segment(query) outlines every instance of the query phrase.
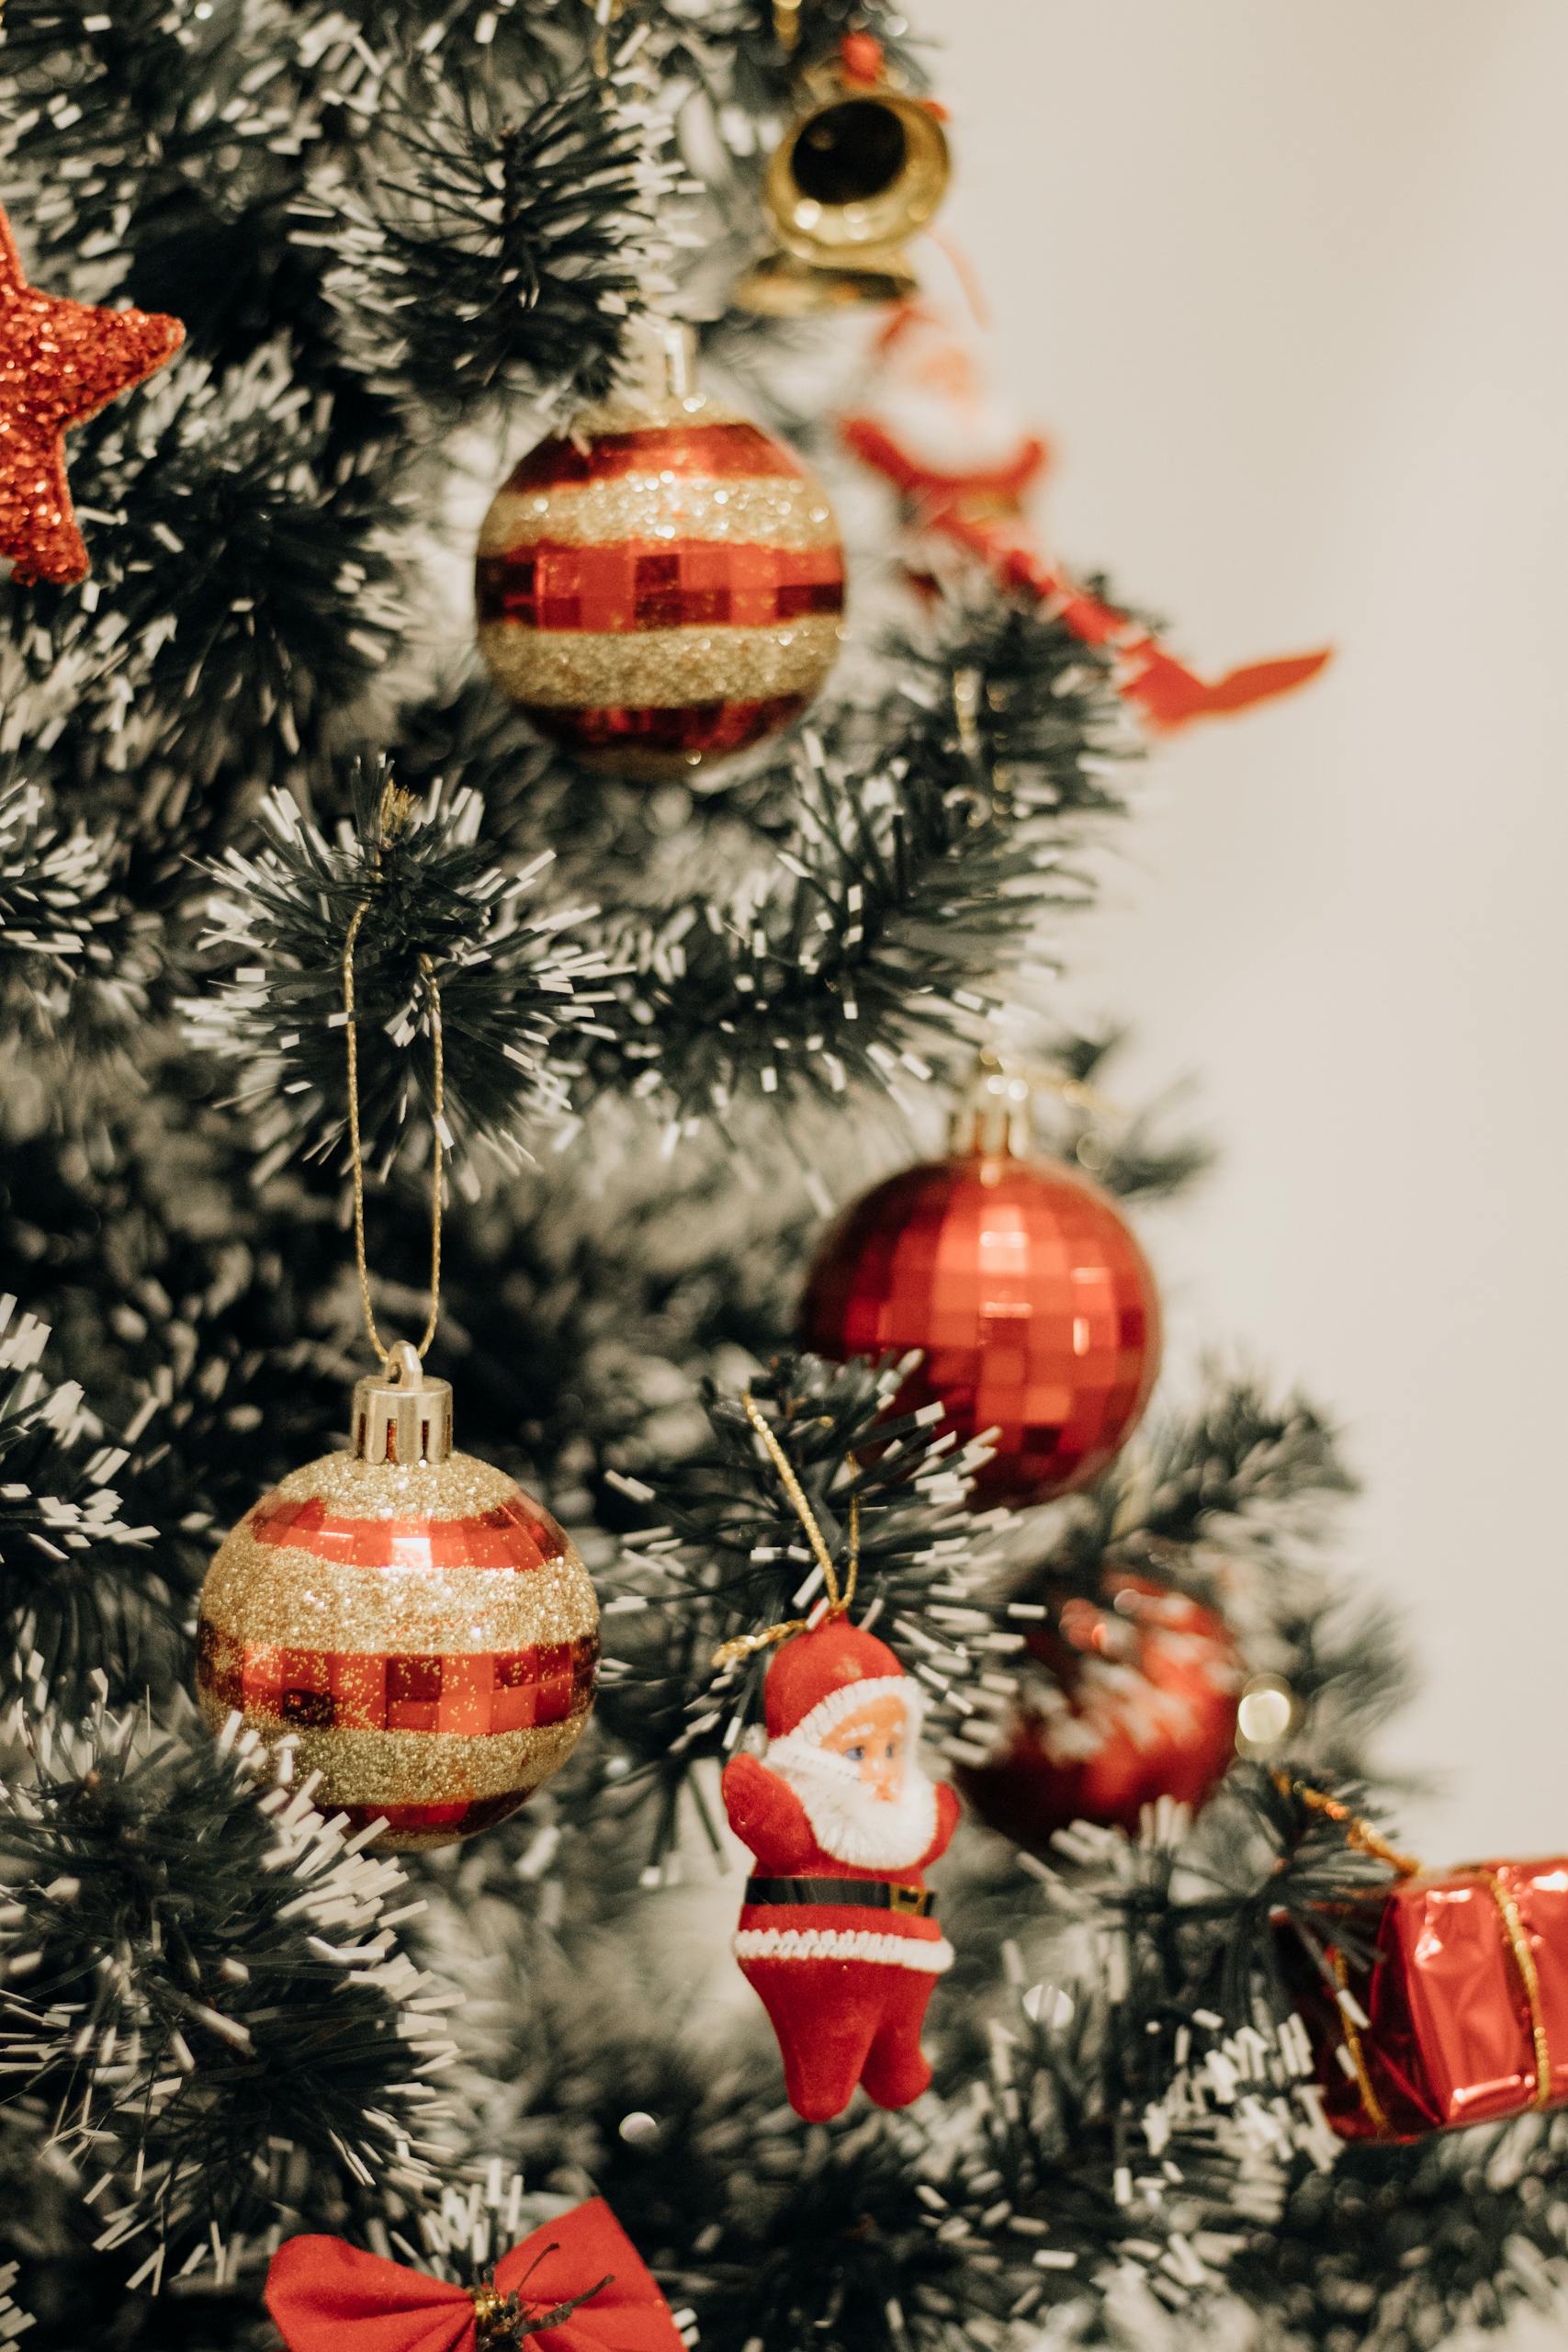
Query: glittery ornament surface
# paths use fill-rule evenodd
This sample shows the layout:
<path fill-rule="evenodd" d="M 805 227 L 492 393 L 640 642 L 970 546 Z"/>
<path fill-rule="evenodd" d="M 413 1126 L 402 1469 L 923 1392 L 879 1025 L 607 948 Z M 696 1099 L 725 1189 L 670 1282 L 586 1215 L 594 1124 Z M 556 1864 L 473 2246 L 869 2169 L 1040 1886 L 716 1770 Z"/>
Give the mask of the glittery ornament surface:
<path fill-rule="evenodd" d="M 7 219 L 0 210 L 0 555 L 9 559 L 16 581 L 69 583 L 85 576 L 87 553 L 73 516 L 67 485 L 63 435 L 169 360 L 184 339 L 184 327 L 174 318 L 135 311 L 93 308 L 52 297 L 27 284 Z"/>
<path fill-rule="evenodd" d="M 822 489 L 782 444 L 696 397 L 634 409 L 622 401 L 580 419 L 571 435 L 547 438 L 523 460 L 494 500 L 481 530 L 476 581 L 480 650 L 499 684 L 539 728 L 589 764 L 649 778 L 678 774 L 746 748 L 789 723 L 816 694 L 835 660 L 841 630 L 844 566 L 836 524 Z"/>
<path fill-rule="evenodd" d="M 559 1525 L 498 1470 L 458 1453 L 437 1464 L 373 1464 L 344 1453 L 306 1466 L 253 1508 L 219 1549 L 203 1588 L 198 1622 L 198 1696 L 214 1728 L 234 1709 L 267 1737 L 292 1736 L 299 1775 L 320 1771 L 319 1803 L 360 1826 L 384 1815 L 389 1826 L 378 1842 L 395 1849 L 449 1842 L 504 1818 L 566 1759 L 592 1709 L 598 1659 L 597 1605 L 585 1568 Z"/>
<path fill-rule="evenodd" d="M 1143 1412 L 1158 1370 L 1160 1324 L 1157 1295 L 1148 1264 L 1111 1200 L 1063 1164 L 993 1153 L 919 1164 L 879 1185 L 852 1205 L 825 1238 L 809 1276 L 800 1318 L 805 1345 L 834 1359 L 920 1349 L 924 1358 L 899 1396 L 899 1410 L 940 1399 L 963 1439 L 996 1427 L 996 1453 L 976 1489 L 978 1501 L 1039 1501 L 1089 1481 L 1111 1462 Z"/>
<path fill-rule="evenodd" d="M 1031 1634 L 1028 1647 L 1051 1671 L 1034 1686 L 1027 1682 L 1010 1736 L 993 1762 L 961 1773 L 963 1791 L 982 1820 L 1028 1849 L 1044 1856 L 1055 1833 L 1076 1819 L 1135 1831 L 1143 1807 L 1163 1796 L 1196 1808 L 1233 1760 L 1243 1666 L 1224 1620 L 1190 1599 L 1124 1575 L 1108 1579 L 1103 1607 L 1078 1597 L 1064 1605 L 1057 1627 Z"/>

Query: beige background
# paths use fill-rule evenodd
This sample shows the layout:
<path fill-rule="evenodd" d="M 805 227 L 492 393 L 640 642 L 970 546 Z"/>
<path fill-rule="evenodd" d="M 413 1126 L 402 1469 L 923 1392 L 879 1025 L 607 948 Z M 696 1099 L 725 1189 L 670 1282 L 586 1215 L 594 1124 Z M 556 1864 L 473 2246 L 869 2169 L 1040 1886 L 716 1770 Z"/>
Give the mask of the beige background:
<path fill-rule="evenodd" d="M 1219 1339 L 1310 1386 L 1344 1416 L 1367 1485 L 1346 1563 L 1404 1606 L 1426 1688 L 1387 1744 L 1391 1760 L 1435 1774 L 1441 1792 L 1411 1814 L 1413 1834 L 1434 1857 L 1568 1848 L 1562 1760 L 1568 1600 L 1561 1505 L 1568 1305 L 1562 1034 L 1568 723 L 1568 386 L 1563 317 L 1568 7 L 1545 0 L 921 0 L 917 20 L 947 44 L 937 79 L 952 107 L 962 175 L 946 219 L 990 296 L 1002 368 L 1059 443 L 1046 513 L 1062 552 L 1107 566 L 1128 594 L 1178 616 L 1180 646 L 1203 667 L 1337 639 L 1330 678 L 1292 703 L 1192 734 L 1162 754 L 1155 805 L 1111 876 L 1111 908 L 1075 944 L 1089 1001 L 1138 1016 L 1142 1079 L 1192 1073 L 1225 1163 L 1197 1201 L 1148 1228 L 1185 1339 Z"/>

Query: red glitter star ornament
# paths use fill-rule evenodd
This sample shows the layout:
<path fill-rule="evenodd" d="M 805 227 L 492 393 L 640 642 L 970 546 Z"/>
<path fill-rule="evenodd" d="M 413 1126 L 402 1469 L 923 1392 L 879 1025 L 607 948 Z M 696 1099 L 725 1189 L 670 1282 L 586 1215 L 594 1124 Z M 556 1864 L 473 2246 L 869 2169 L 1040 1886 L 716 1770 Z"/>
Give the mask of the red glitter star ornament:
<path fill-rule="evenodd" d="M 173 356 L 184 340 L 184 326 L 173 317 L 83 305 L 46 294 L 27 283 L 6 215 L 0 209 L 0 557 L 10 559 L 16 582 L 67 584 L 86 576 L 88 557 L 73 515 L 65 476 L 64 431 L 92 417 L 119 393 L 148 377 Z"/>

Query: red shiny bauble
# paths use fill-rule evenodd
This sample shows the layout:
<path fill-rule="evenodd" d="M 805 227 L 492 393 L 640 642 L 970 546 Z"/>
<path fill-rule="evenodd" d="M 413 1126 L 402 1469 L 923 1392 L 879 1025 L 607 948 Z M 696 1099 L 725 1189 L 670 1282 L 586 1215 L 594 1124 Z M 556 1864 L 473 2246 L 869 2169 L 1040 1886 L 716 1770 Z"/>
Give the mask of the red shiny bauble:
<path fill-rule="evenodd" d="M 783 443 L 698 394 L 671 392 L 657 398 L 621 396 L 576 418 L 569 434 L 545 438 L 521 461 L 495 498 L 482 526 L 476 580 L 479 649 L 497 683 L 536 727 L 588 766 L 642 780 L 676 777 L 747 749 L 786 727 L 818 693 L 838 654 L 844 597 L 844 560 L 837 524 L 822 485 Z"/>
<path fill-rule="evenodd" d="M 1076 1820 L 1135 1830 L 1143 1808 L 1163 1796 L 1197 1808 L 1233 1759 L 1243 1667 L 1224 1620 L 1192 1600 L 1122 1575 L 1107 1583 L 1105 1606 L 1078 1598 L 1064 1605 L 1057 1626 L 1031 1634 L 1028 1648 L 1049 1670 L 1024 1690 L 1011 1730 L 994 1760 L 960 1775 L 964 1792 L 982 1820 L 1031 1852 L 1044 1854 L 1054 1835 Z"/>
<path fill-rule="evenodd" d="M 900 1411 L 939 1399 L 963 1439 L 996 1428 L 996 1453 L 976 1483 L 976 1500 L 1036 1503 L 1089 1482 L 1112 1460 L 1145 1410 L 1158 1369 L 1160 1333 L 1158 1294 L 1144 1254 L 1110 1197 L 1063 1163 L 997 1151 L 965 1153 L 913 1167 L 881 1183 L 851 1206 L 824 1238 L 807 1280 L 800 1323 L 805 1345 L 833 1359 L 922 1350 L 924 1359 L 898 1396 Z"/>

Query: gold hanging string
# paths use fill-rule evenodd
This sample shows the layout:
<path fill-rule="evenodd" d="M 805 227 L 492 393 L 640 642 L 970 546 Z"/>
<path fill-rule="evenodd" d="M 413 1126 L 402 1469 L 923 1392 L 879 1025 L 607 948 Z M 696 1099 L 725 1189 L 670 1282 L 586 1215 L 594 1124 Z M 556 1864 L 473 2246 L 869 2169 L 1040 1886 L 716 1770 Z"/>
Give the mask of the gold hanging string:
<path fill-rule="evenodd" d="M 1417 1875 L 1423 1867 L 1419 1860 L 1401 1853 L 1365 1819 L 1353 1814 L 1347 1804 L 1279 1770 L 1271 1777 L 1280 1795 L 1296 1797 L 1309 1808 L 1347 1829 L 1347 1842 L 1353 1849 L 1385 1862 L 1403 1877 Z"/>
<path fill-rule="evenodd" d="M 1530 2105 L 1540 2112 L 1551 2105 L 1552 2056 L 1538 1971 L 1529 1934 L 1513 1894 L 1493 1872 L 1475 1865 L 1455 1874 L 1473 1878 L 1485 1888 L 1496 1910 L 1524 1996 L 1530 2023 L 1535 2078 Z M 1400 1853 L 1369 1823 L 1340 1802 L 1280 1770 L 1271 1775 L 1280 1794 L 1297 1796 L 1308 1808 L 1346 1827 L 1348 1845 L 1388 1864 L 1402 1879 L 1417 1875 L 1424 1866 L 1416 1859 Z M 1392 2137 L 1392 2124 L 1370 2076 L 1360 2034 L 1342 1998 L 1338 2007 L 1347 2052 L 1365 2112 L 1379 2136 Z M 1329 1957 L 1341 1996 L 1348 1992 L 1348 1968 L 1342 1953 L 1335 1947 Z"/>
<path fill-rule="evenodd" d="M 1060 1069 L 1019 1058 L 988 1045 L 982 1047 L 977 1059 L 983 1075 L 1018 1080 L 1030 1089 L 1054 1094 L 1071 1108 L 1090 1116 L 1119 1123 L 1126 1114 L 1095 1088 Z"/>
<path fill-rule="evenodd" d="M 823 1580 L 829 1605 L 820 1622 L 826 1623 L 847 1613 L 854 1599 L 858 1577 L 860 1544 L 860 1509 L 858 1497 L 851 1498 L 848 1525 L 848 1554 L 844 1581 L 840 1587 L 835 1562 L 815 1513 L 795 1472 L 775 1433 L 748 1389 L 741 1399 L 749 1420 L 766 1452 L 803 1529 Z M 716 1668 L 734 1664 L 795 1634 L 810 1629 L 811 1619 L 799 1617 L 725 1642 L 713 1653 L 712 1665 Z"/>
<path fill-rule="evenodd" d="M 1338 2007 L 1344 2043 L 1365 2113 L 1379 2138 L 1393 2137 L 1393 2124 L 1372 2082 L 1357 2023 L 1346 2006 L 1349 1994 L 1348 1965 L 1341 1951 L 1334 1946 L 1329 1956 L 1340 1998 Z"/>
<path fill-rule="evenodd" d="M 608 77 L 611 64 L 610 48 L 612 32 L 624 9 L 626 0 L 601 0 L 598 9 L 599 28 L 593 38 L 592 48 L 593 70 L 603 79 Z"/>
<path fill-rule="evenodd" d="M 1524 1991 L 1530 2020 L 1535 2073 L 1531 2104 L 1540 2112 L 1551 2107 L 1552 2059 L 1538 1972 L 1529 1936 L 1513 1894 L 1491 1872 L 1478 1866 L 1472 1873 L 1486 1888 L 1496 1906 Z"/>
<path fill-rule="evenodd" d="M 389 1365 L 392 1352 L 378 1332 L 373 1309 L 366 1244 L 365 1175 L 361 1137 L 355 972 L 355 945 L 369 900 L 362 899 L 350 922 L 342 956 L 343 997 L 345 1018 L 347 1090 L 356 1267 L 364 1321 L 374 1350 Z M 430 956 L 422 953 L 418 962 L 429 996 L 433 1048 L 433 1109 L 434 1129 L 431 1216 L 430 1303 L 426 1323 L 416 1351 L 422 1362 L 429 1351 L 438 1322 L 442 1258 L 442 1205 L 444 1166 L 444 1041 L 439 985 Z"/>

